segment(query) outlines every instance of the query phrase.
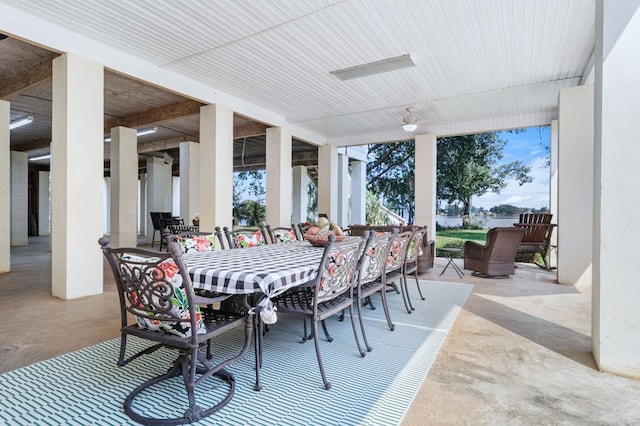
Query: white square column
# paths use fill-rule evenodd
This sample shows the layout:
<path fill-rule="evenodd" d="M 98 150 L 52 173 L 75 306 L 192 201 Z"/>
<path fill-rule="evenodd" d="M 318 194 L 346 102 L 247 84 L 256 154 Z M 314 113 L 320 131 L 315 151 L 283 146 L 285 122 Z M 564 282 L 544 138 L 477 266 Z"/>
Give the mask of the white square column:
<path fill-rule="evenodd" d="M 594 132 L 594 85 L 561 89 L 559 97 L 558 158 L 558 201 L 557 230 L 558 252 L 558 282 L 562 284 L 576 284 L 582 280 L 589 282 L 591 278 L 593 226 Z"/>
<path fill-rule="evenodd" d="M 185 224 L 191 224 L 192 220 L 199 214 L 199 176 L 199 144 L 194 142 L 181 142 L 179 148 L 180 161 L 179 163 L 180 185 L 180 216 L 185 220 Z"/>
<path fill-rule="evenodd" d="M 104 211 L 103 198 L 104 146 L 103 136 L 104 108 L 104 70 L 101 64 L 70 53 L 66 53 L 53 60 L 51 173 L 52 173 L 52 291 L 54 296 L 67 299 L 103 293 L 103 256 L 97 242 L 102 235 Z"/>
<path fill-rule="evenodd" d="M 364 161 L 351 159 L 351 217 L 350 224 L 366 224 L 366 196 L 367 192 L 366 187 L 366 162 Z"/>
<path fill-rule="evenodd" d="M 11 246 L 28 246 L 28 153 L 11 151 Z"/>
<path fill-rule="evenodd" d="M 550 199 L 549 210 L 552 215 L 552 223 L 557 224 L 558 212 L 558 129 L 558 120 L 552 120 L 550 127 L 550 172 L 549 191 Z M 552 267 L 557 267 L 557 247 L 558 229 L 556 228 L 552 231 L 550 244 L 552 248 L 549 252 L 549 265 Z"/>
<path fill-rule="evenodd" d="M 415 165 L 414 176 L 415 182 L 414 186 L 415 210 L 415 224 L 421 226 L 428 226 L 427 234 L 429 239 L 435 239 L 436 213 L 436 183 L 437 161 L 437 137 L 433 134 L 424 134 L 415 136 Z"/>
<path fill-rule="evenodd" d="M 318 147 L 318 214 L 327 214 L 330 220 L 335 221 L 338 213 L 338 159 L 337 146 L 326 144 Z"/>
<path fill-rule="evenodd" d="M 203 106 L 200 110 L 200 164 L 199 169 L 200 199 L 199 203 L 200 211 L 200 229 L 213 232 L 216 226 L 225 227 L 232 227 L 233 223 L 232 214 L 233 192 L 233 111 L 229 108 L 217 104 Z"/>
<path fill-rule="evenodd" d="M 337 193 L 338 209 L 338 213 L 334 221 L 336 223 L 341 227 L 347 227 L 349 224 L 349 201 L 351 185 L 350 186 L 349 165 L 349 156 L 342 154 L 338 154 L 338 188 Z"/>
<path fill-rule="evenodd" d="M 10 132 L 9 128 L 10 120 L 10 102 L 0 100 L 0 273 L 10 272 L 10 248 L 11 244 L 10 223 L 11 212 L 10 191 Z"/>
<path fill-rule="evenodd" d="M 139 207 L 138 211 L 139 215 L 138 222 L 138 235 L 146 235 L 147 223 L 151 220 L 148 212 L 146 199 L 147 183 L 147 173 L 141 173 L 138 180 L 138 203 Z"/>
<path fill-rule="evenodd" d="M 40 171 L 38 174 L 38 236 L 49 236 L 51 231 L 50 214 L 50 172 Z"/>
<path fill-rule="evenodd" d="M 292 223 L 297 224 L 307 221 L 308 195 L 307 190 L 310 180 L 308 175 L 307 166 L 295 166 L 292 168 L 293 182 Z"/>
<path fill-rule="evenodd" d="M 147 211 L 146 215 L 147 231 L 147 241 L 151 243 L 153 236 L 154 229 L 150 216 L 150 212 L 172 212 L 172 196 L 173 192 L 172 173 L 172 164 L 167 164 L 162 157 L 147 157 L 147 180 L 146 189 Z"/>
<path fill-rule="evenodd" d="M 636 266 L 640 264 L 640 253 L 637 249 L 640 232 L 635 224 L 640 205 L 640 173 L 638 169 L 640 162 L 640 123 L 638 119 L 640 108 L 640 80 L 640 59 L 637 54 L 640 37 L 640 0 L 619 2 L 599 0 L 597 4 L 596 14 L 595 95 L 596 102 L 595 125 L 594 227 L 592 307 L 592 340 L 594 356 L 600 370 L 636 378 L 640 377 L 640 312 L 640 294 Z"/>
<path fill-rule="evenodd" d="M 292 197 L 293 186 L 292 167 L 292 140 L 290 131 L 279 127 L 266 128 L 266 223 L 274 227 L 286 227 L 290 226 L 292 219 L 292 208 L 293 204 Z"/>
<path fill-rule="evenodd" d="M 113 247 L 137 247 L 137 179 L 138 169 L 137 136 L 136 130 L 124 127 L 116 127 L 111 129 L 111 139 L 110 146 L 111 150 L 110 171 L 110 242 Z"/>

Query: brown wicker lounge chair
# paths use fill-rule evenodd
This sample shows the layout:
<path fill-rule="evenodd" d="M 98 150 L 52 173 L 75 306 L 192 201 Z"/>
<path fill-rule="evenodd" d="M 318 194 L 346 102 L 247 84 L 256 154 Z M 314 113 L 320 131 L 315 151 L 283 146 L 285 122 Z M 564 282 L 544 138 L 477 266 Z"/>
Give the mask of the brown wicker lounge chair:
<path fill-rule="evenodd" d="M 466 241 L 464 247 L 464 268 L 473 271 L 473 274 L 488 277 L 507 276 L 513 274 L 515 270 L 515 256 L 524 231 L 516 227 L 499 227 L 490 229 L 487 234 L 486 244 L 484 246 L 472 241 Z"/>

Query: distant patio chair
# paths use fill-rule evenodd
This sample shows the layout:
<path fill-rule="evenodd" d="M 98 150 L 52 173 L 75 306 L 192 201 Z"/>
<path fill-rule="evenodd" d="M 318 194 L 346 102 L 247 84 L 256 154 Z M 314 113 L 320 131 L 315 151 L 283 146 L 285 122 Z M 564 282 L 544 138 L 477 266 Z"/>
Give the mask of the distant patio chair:
<path fill-rule="evenodd" d="M 466 241 L 464 245 L 464 269 L 473 271 L 474 275 L 486 277 L 496 277 L 512 275 L 515 271 L 515 261 L 516 253 L 524 232 L 522 229 L 515 227 L 497 227 L 489 230 L 486 237 L 486 244 L 484 245 L 471 241 Z"/>
<path fill-rule="evenodd" d="M 161 252 L 164 242 L 164 238 L 162 234 L 163 226 L 162 219 L 172 219 L 172 212 L 150 212 L 150 216 L 152 221 L 153 228 L 154 228 L 152 236 L 152 242 L 151 247 L 153 248 L 155 242 L 156 234 L 157 232 L 160 243 L 160 250 Z"/>
<path fill-rule="evenodd" d="M 540 267 L 546 270 L 551 269 L 547 259 L 549 250 L 551 246 L 551 238 L 553 230 L 556 225 L 551 223 L 552 218 L 552 214 L 533 213 L 527 214 L 520 214 L 519 222 L 514 224 L 514 226 L 523 229 L 524 233 L 517 252 L 520 255 L 528 255 L 531 261 Z M 534 254 L 540 254 L 543 264 L 540 264 L 534 261 Z"/>

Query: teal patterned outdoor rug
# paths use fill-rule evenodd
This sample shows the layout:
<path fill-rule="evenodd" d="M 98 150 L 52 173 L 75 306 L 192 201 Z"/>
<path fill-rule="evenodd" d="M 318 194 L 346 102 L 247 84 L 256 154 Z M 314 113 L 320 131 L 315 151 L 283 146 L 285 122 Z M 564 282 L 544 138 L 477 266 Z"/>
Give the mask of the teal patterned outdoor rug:
<path fill-rule="evenodd" d="M 326 321 L 334 342 L 322 341 L 321 351 L 328 378 L 332 385 L 330 390 L 323 389 L 312 340 L 304 344 L 297 343 L 302 331 L 301 321 L 281 315 L 264 338 L 264 364 L 261 370 L 262 392 L 253 391 L 254 367 L 253 346 L 244 359 L 228 368 L 236 376 L 236 392 L 230 403 L 215 414 L 196 424 L 209 425 L 392 425 L 400 423 L 429 371 L 446 336 L 472 289 L 472 285 L 424 281 L 419 282 L 427 301 L 418 300 L 415 282 L 409 281 L 415 312 L 407 315 L 400 294 L 388 293 L 392 319 L 396 326 L 393 332 L 388 329 L 378 295 L 373 297 L 378 309 L 364 308 L 368 337 L 373 349 L 362 359 L 357 352 L 348 316 L 343 323 L 333 319 Z M 144 356 L 124 367 L 116 367 L 119 338 L 0 375 L 0 425 L 116 425 L 133 424 L 122 409 L 122 403 L 133 388 L 147 379 L 163 372 L 157 367 L 168 368 L 176 353 L 163 349 L 153 354 Z M 136 410 L 160 417 L 175 395 L 184 395 L 183 385 L 177 381 L 162 389 L 161 396 L 149 393 Z M 225 334 L 216 341 L 214 356 L 233 352 L 242 345 L 243 332 L 241 327 Z M 197 392 L 199 402 L 216 396 L 218 386 L 204 383 Z M 131 349 L 145 347 L 147 343 L 130 337 Z"/>

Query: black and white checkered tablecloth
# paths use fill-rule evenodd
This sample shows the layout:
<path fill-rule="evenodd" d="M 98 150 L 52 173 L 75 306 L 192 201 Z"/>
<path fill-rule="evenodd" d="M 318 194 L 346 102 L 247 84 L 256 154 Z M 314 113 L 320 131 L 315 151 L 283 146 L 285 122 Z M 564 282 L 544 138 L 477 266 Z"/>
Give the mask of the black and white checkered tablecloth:
<path fill-rule="evenodd" d="M 267 245 L 257 247 L 187 254 L 183 257 L 193 281 L 194 287 L 202 289 L 231 294 L 247 294 L 261 292 L 268 296 L 272 297 L 289 288 L 309 281 L 315 278 L 324 249 L 320 247 L 313 247 L 307 242 L 295 242 L 291 243 Z"/>

